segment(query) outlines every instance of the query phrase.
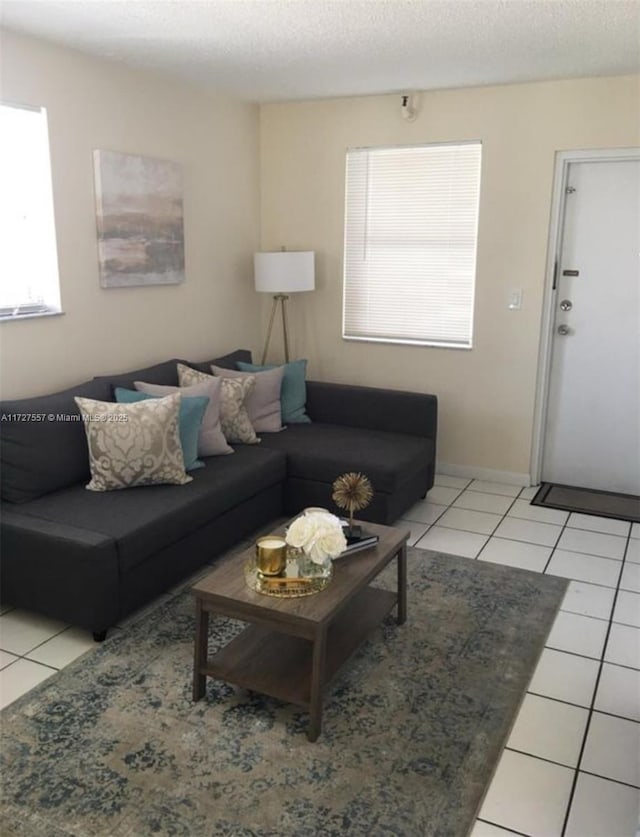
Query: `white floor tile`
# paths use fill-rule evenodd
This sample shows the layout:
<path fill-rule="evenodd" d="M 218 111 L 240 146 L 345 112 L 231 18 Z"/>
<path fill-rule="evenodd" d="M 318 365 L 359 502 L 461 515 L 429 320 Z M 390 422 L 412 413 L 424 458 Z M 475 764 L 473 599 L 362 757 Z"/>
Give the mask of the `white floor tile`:
<path fill-rule="evenodd" d="M 396 528 L 407 529 L 410 531 L 410 536 L 407 542 L 409 546 L 413 546 L 427 531 L 429 527 L 429 524 L 408 520 L 403 518 L 395 523 Z"/>
<path fill-rule="evenodd" d="M 540 757 L 573 768 L 577 767 L 588 716 L 588 710 L 557 701 L 531 694 L 527 694 L 522 704 L 507 744 L 509 748 Z"/>
<path fill-rule="evenodd" d="M 633 538 L 640 539 L 640 523 L 634 523 L 632 524 L 631 533 L 631 537 Z"/>
<path fill-rule="evenodd" d="M 19 657 L 15 655 L 2 650 L 0 650 L 0 670 L 19 659 Z"/>
<path fill-rule="evenodd" d="M 469 487 L 471 490 L 481 492 L 506 496 L 515 498 L 521 492 L 521 487 L 515 485 L 479 480 L 474 480 Z"/>
<path fill-rule="evenodd" d="M 50 619 L 41 615 L 20 609 L 14 609 L 0 617 L 0 647 L 5 650 L 21 656 L 43 642 L 65 629 L 67 625 L 56 620 Z"/>
<path fill-rule="evenodd" d="M 508 837 L 509 834 L 513 837 L 513 832 L 490 824 L 477 819 L 469 837 Z"/>
<path fill-rule="evenodd" d="M 599 667 L 598 661 L 568 653 L 545 648 L 535 671 L 529 687 L 530 692 L 589 708 L 593 698 Z"/>
<path fill-rule="evenodd" d="M 562 610 L 601 619 L 610 620 L 615 593 L 615 589 L 578 581 L 571 581 L 561 607 Z"/>
<path fill-rule="evenodd" d="M 470 483 L 471 479 L 463 477 L 458 477 L 435 473 L 434 485 L 443 487 L 456 488 L 461 490 L 467 487 Z"/>
<path fill-rule="evenodd" d="M 496 537 L 492 537 L 479 555 L 480 560 L 506 565 L 539 572 L 543 571 L 552 552 L 551 548 L 512 540 L 508 540 Z"/>
<path fill-rule="evenodd" d="M 622 567 L 621 561 L 557 548 L 554 552 L 547 568 L 547 573 L 586 582 L 616 588 Z"/>
<path fill-rule="evenodd" d="M 566 837 L 629 837 L 637 833 L 640 810 L 637 790 L 620 784 L 583 773 L 579 773 L 570 813 L 565 833 Z"/>
<path fill-rule="evenodd" d="M 477 533 L 489 535 L 493 532 L 501 519 L 500 515 L 457 508 L 451 508 L 438 520 L 438 525 Z"/>
<path fill-rule="evenodd" d="M 640 724 L 635 722 L 594 712 L 591 719 L 580 769 L 602 777 L 631 784 L 640 788 Z"/>
<path fill-rule="evenodd" d="M 72 627 L 54 637 L 27 654 L 27 658 L 36 662 L 42 663 L 58 669 L 62 668 L 87 651 L 97 649 L 100 645 L 94 641 L 92 635 L 87 631 L 76 627 Z"/>
<path fill-rule="evenodd" d="M 477 511 L 488 512 L 502 515 L 506 513 L 513 502 L 512 498 L 494 494 L 471 490 L 465 490 L 457 499 L 453 504 L 453 507 L 463 508 Z"/>
<path fill-rule="evenodd" d="M 640 564 L 629 563 L 625 562 L 620 582 L 620 589 L 629 591 L 640 592 Z"/>
<path fill-rule="evenodd" d="M 428 549 L 471 558 L 475 558 L 487 541 L 487 536 L 474 533 L 441 527 L 436 525 L 431 528 L 416 544 L 419 548 Z"/>
<path fill-rule="evenodd" d="M 613 621 L 617 623 L 628 625 L 633 627 L 640 628 L 640 593 L 619 590 L 613 614 Z"/>
<path fill-rule="evenodd" d="M 547 640 L 546 647 L 577 654 L 596 659 L 601 658 L 607 631 L 607 623 L 600 620 L 561 611 L 556 618 L 554 625 Z"/>
<path fill-rule="evenodd" d="M 572 513 L 566 525 L 571 528 L 577 528 L 592 531 L 617 535 L 627 537 L 629 533 L 631 524 L 629 522 L 616 519 L 576 513 Z"/>
<path fill-rule="evenodd" d="M 419 522 L 426 523 L 430 525 L 436 522 L 441 515 L 447 510 L 448 506 L 444 505 L 440 505 L 424 500 L 417 503 L 413 506 L 404 514 L 403 519 Z"/>
<path fill-rule="evenodd" d="M 496 536 L 546 546 L 555 546 L 562 530 L 561 526 L 521 519 L 513 517 L 506 517 L 500 524 L 495 533 Z"/>
<path fill-rule="evenodd" d="M 636 538 L 631 538 L 628 542 L 627 549 L 625 555 L 626 561 L 634 563 L 640 563 L 640 541 Z"/>
<path fill-rule="evenodd" d="M 611 626 L 604 658 L 608 662 L 640 669 L 640 629 L 612 623 Z"/>
<path fill-rule="evenodd" d="M 19 659 L 0 671 L 0 709 L 5 707 L 49 677 L 56 674 L 55 670 L 39 664 L 23 659 Z"/>
<path fill-rule="evenodd" d="M 566 528 L 563 533 L 558 544 L 559 548 L 577 552 L 622 560 L 628 539 L 619 536 L 587 531 L 579 529 L 572 529 Z"/>
<path fill-rule="evenodd" d="M 504 750 L 492 782 L 479 812 L 479 818 L 533 837 L 560 837 L 571 789 L 574 770 L 515 752 Z"/>
<path fill-rule="evenodd" d="M 560 525 L 564 525 L 570 513 L 561 510 L 551 509 L 544 507 L 531 505 L 531 503 L 522 499 L 517 499 L 509 510 L 509 516 L 519 518 L 545 523 Z"/>
<path fill-rule="evenodd" d="M 434 485 L 427 493 L 427 498 L 429 502 L 437 504 L 448 505 L 454 501 L 461 492 L 461 489 L 438 485 Z"/>
<path fill-rule="evenodd" d="M 518 495 L 518 499 L 530 501 L 535 497 L 539 490 L 540 486 L 533 486 L 531 487 L 523 488 Z"/>
<path fill-rule="evenodd" d="M 640 670 L 604 663 L 599 681 L 594 708 L 602 712 L 607 713 L 640 722 Z"/>

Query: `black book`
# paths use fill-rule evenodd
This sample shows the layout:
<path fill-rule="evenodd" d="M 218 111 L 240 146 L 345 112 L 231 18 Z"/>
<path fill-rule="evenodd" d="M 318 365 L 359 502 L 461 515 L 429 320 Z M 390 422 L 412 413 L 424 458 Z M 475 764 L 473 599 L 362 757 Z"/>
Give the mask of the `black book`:
<path fill-rule="evenodd" d="M 361 527 L 358 535 L 345 534 L 347 542 L 347 548 L 340 554 L 343 556 L 361 550 L 368 548 L 375 545 L 379 540 L 379 536 Z M 343 525 L 348 526 L 348 524 L 343 522 Z"/>

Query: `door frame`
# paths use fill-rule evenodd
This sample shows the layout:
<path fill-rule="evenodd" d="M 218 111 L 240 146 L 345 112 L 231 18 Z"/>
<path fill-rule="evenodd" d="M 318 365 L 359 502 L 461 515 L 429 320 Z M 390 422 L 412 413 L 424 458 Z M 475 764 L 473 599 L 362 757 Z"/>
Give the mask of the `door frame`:
<path fill-rule="evenodd" d="M 538 360 L 530 467 L 530 477 L 531 485 L 538 485 L 541 480 L 551 374 L 551 364 L 557 290 L 553 287 L 560 260 L 565 213 L 567 183 L 570 163 L 597 162 L 621 160 L 640 160 L 640 147 L 621 148 L 566 151 L 556 152 L 547 255 Z"/>

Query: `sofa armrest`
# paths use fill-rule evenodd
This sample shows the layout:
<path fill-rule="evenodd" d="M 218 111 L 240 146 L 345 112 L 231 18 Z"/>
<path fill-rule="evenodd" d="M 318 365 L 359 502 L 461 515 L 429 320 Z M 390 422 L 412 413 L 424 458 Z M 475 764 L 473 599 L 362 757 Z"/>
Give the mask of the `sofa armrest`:
<path fill-rule="evenodd" d="M 112 538 L 103 534 L 15 511 L 3 504 L 0 518 L 3 547 L 5 538 L 23 537 L 31 539 L 35 542 L 44 540 L 49 547 L 65 549 L 75 549 L 83 550 L 114 546 L 114 542 Z"/>
<path fill-rule="evenodd" d="M 2 504 L 0 537 L 2 592 L 4 599 L 15 606 L 35 610 L 55 618 L 83 626 L 93 631 L 100 631 L 114 624 L 118 617 L 118 588 L 119 574 L 117 548 L 113 539 L 102 534 L 17 512 Z"/>
<path fill-rule="evenodd" d="M 307 381 L 307 411 L 312 421 L 406 434 L 436 439 L 437 429 L 437 396 L 412 392 L 323 382 Z"/>

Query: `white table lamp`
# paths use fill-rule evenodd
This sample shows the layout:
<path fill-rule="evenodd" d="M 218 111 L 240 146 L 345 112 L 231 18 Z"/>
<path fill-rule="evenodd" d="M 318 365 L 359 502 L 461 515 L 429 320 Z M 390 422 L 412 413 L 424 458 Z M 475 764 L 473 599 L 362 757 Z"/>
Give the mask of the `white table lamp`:
<path fill-rule="evenodd" d="M 285 303 L 290 293 L 314 290 L 315 284 L 314 261 L 314 251 L 295 252 L 291 251 L 254 253 L 254 274 L 256 291 L 273 293 L 273 304 L 261 364 L 265 364 L 277 307 L 281 305 L 285 360 L 289 362 L 288 338 Z"/>

